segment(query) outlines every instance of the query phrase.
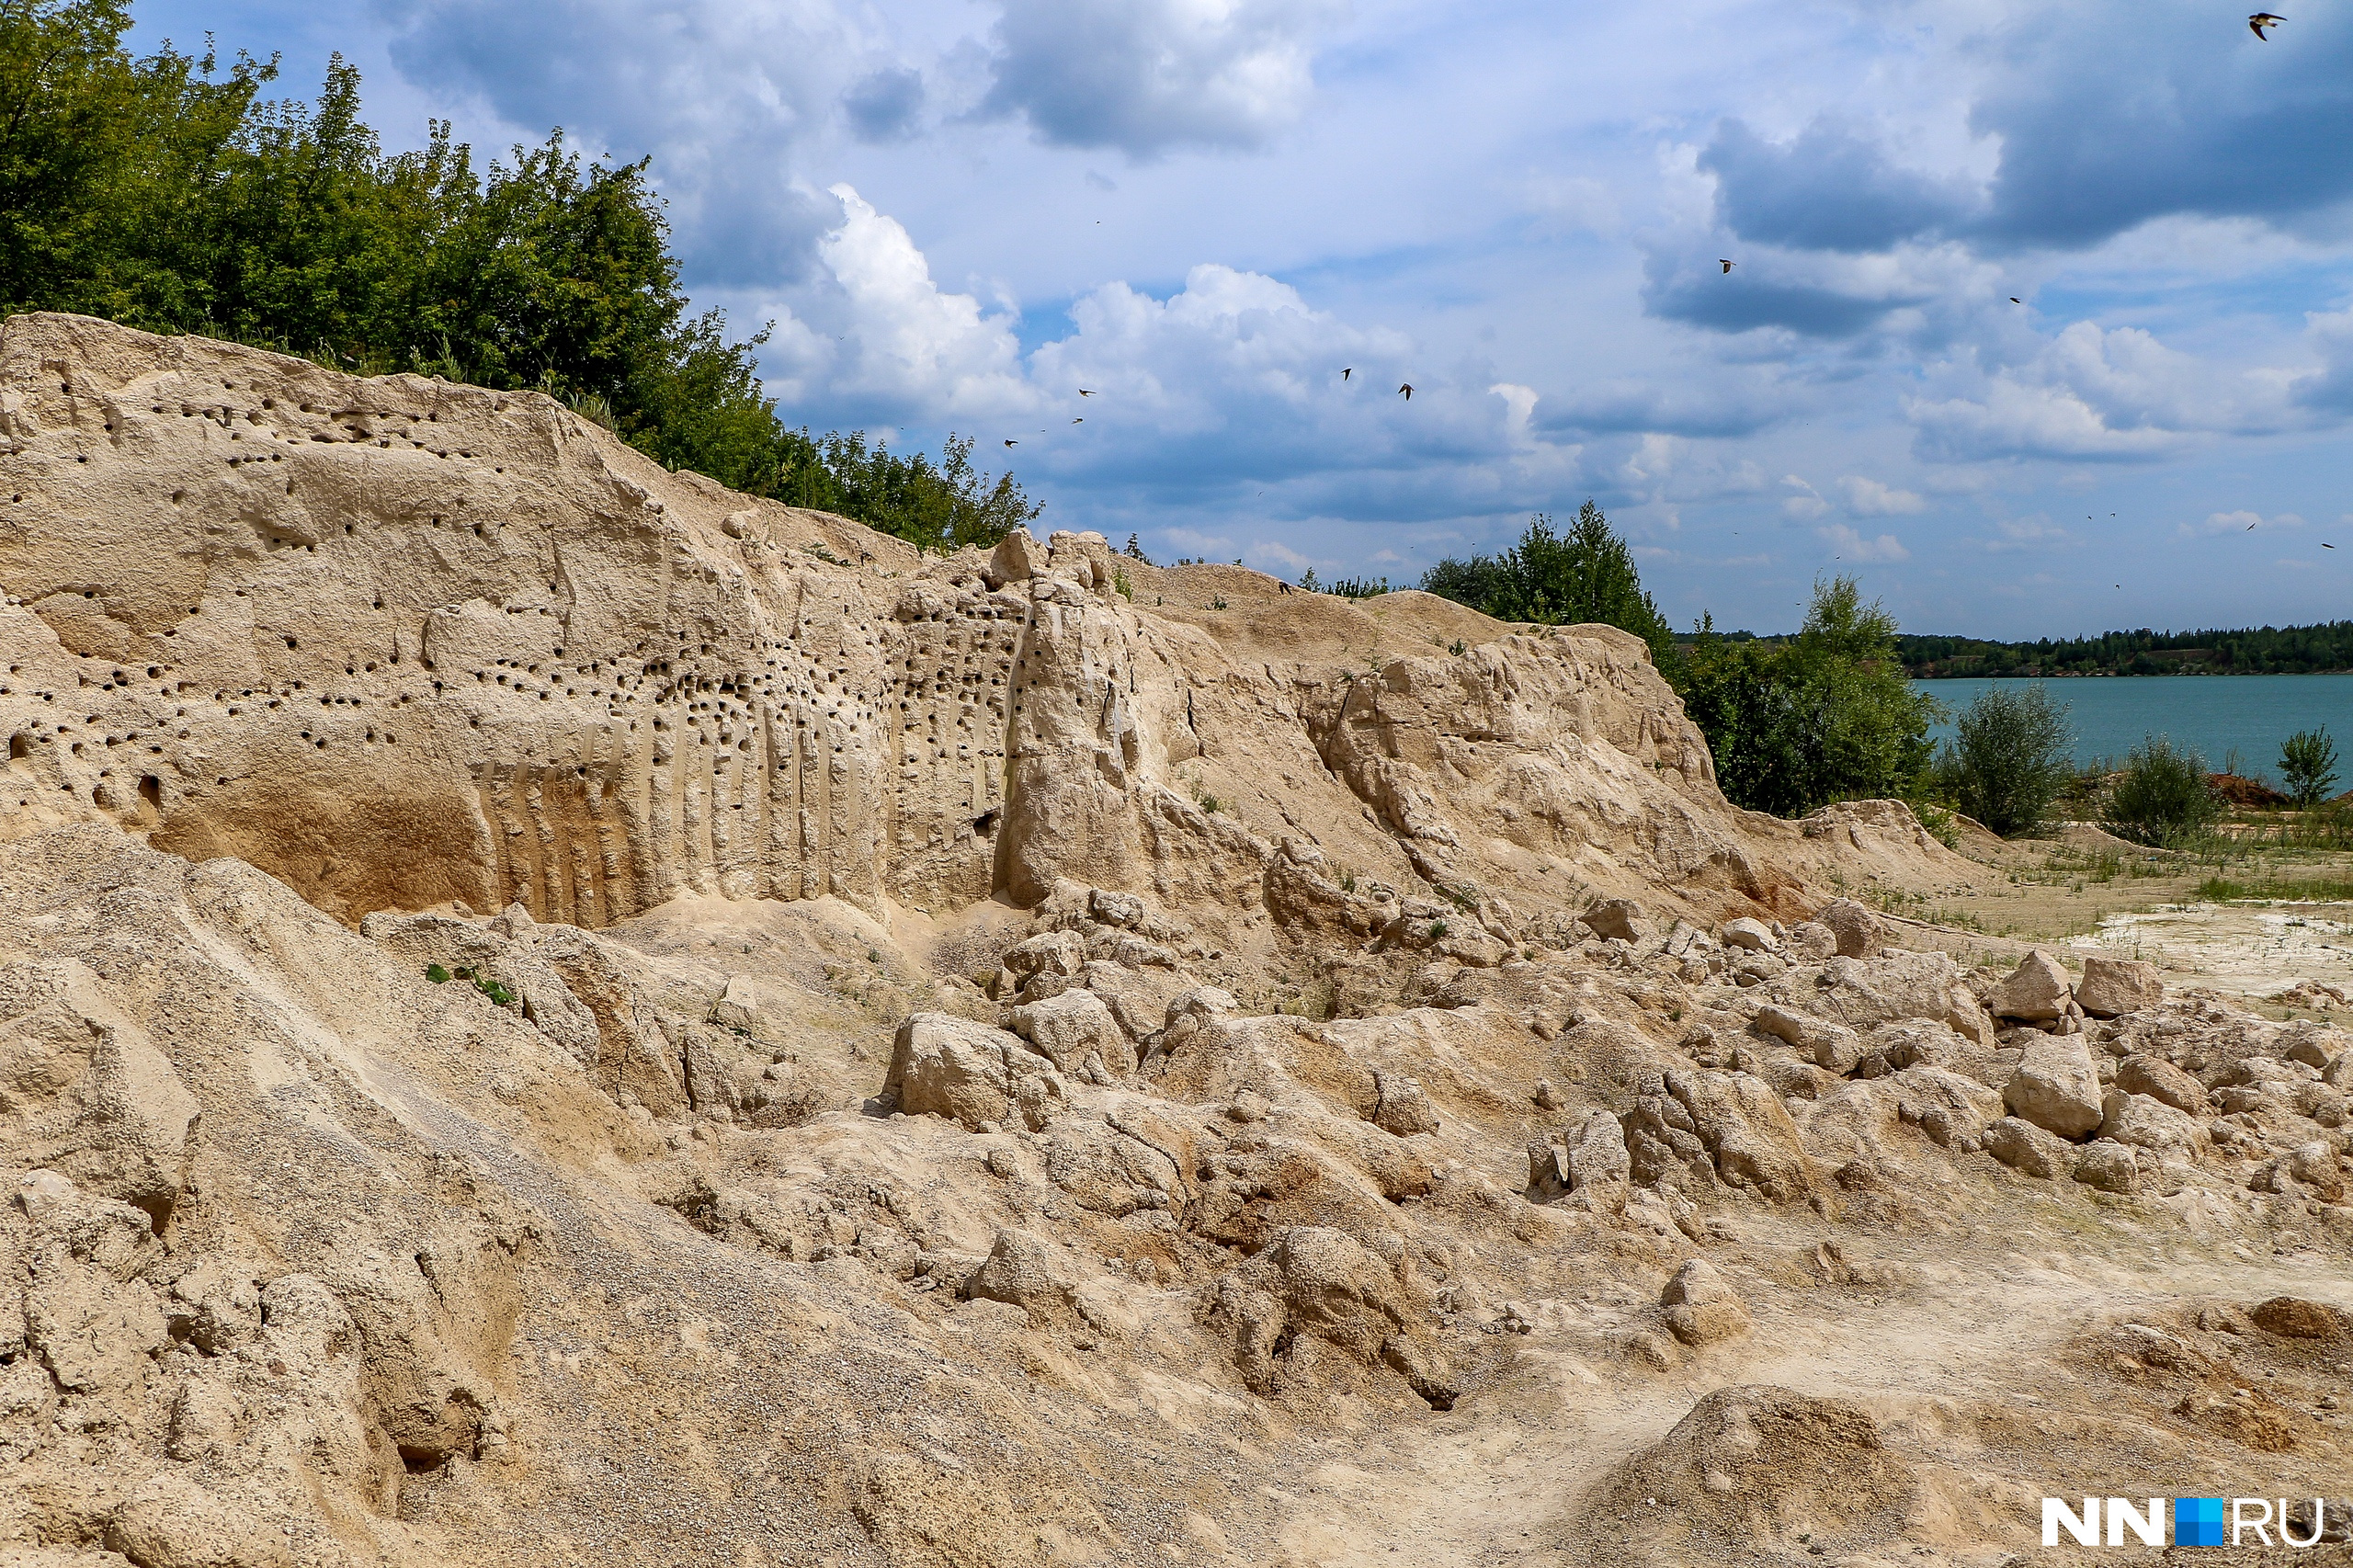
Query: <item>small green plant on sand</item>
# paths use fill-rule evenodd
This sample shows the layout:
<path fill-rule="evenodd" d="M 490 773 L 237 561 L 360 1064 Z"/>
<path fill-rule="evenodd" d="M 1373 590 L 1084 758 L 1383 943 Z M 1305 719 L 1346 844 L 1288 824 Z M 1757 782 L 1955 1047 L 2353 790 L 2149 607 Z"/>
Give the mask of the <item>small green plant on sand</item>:
<path fill-rule="evenodd" d="M 2316 730 L 2299 731 L 2282 744 L 2279 767 L 2286 790 L 2297 807 L 2308 810 L 2322 804 L 2337 780 L 2336 748 L 2325 725 Z"/>

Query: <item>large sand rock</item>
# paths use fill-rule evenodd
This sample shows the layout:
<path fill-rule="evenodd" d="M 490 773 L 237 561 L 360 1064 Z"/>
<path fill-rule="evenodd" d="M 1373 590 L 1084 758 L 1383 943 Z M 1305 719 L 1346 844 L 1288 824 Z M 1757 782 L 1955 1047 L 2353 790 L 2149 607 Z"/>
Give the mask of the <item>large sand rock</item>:
<path fill-rule="evenodd" d="M 1245 911 L 1257 907 L 1273 841 L 1302 829 L 1365 873 L 1476 882 L 1502 897 L 1574 894 L 1545 864 L 1559 860 L 1604 892 L 1676 891 L 1710 915 L 1794 901 L 1820 851 L 1797 830 L 1732 811 L 1715 788 L 1706 746 L 1633 638 L 1597 626 L 1513 635 L 1491 621 L 1461 656 L 1433 652 L 1415 626 L 1471 614 L 1414 594 L 1368 610 L 1224 569 L 1157 570 L 1076 533 L 938 561 L 840 519 L 753 501 L 656 465 L 548 399 L 404 376 L 359 381 L 303 361 L 199 339 L 161 339 L 85 318 L 40 314 L 0 326 L 9 528 L 0 539 L 0 635 L 13 651 L 0 721 L 10 739 L 11 831 L 97 817 L 181 854 L 245 858 L 347 922 L 375 909 L 522 903 L 534 918 L 597 929 L 683 894 L 960 904 L 997 892 L 1030 907 L 1061 879 Z"/>

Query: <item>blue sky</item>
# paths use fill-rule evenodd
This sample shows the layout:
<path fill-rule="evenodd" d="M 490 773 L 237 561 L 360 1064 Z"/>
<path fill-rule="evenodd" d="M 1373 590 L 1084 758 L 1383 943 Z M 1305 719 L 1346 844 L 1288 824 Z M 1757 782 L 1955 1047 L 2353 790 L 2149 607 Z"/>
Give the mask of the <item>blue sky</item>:
<path fill-rule="evenodd" d="M 2301 8 L 2265 42 L 2222 0 L 1676 0 L 1646 6 L 1342 0 L 368 0 L 335 14 L 278 0 L 142 0 L 142 37 L 285 54 L 287 91 L 312 93 L 330 50 L 354 59 L 389 144 L 415 144 L 437 116 L 485 153 L 561 125 L 592 150 L 654 160 L 694 294 L 746 332 L 775 320 L 763 370 L 789 418 L 929 444 L 962 430 L 1048 505 L 1042 525 L 1141 534 L 1147 551 L 1409 581 L 1435 559 L 1506 543 L 1532 511 L 1571 513 L 1589 494 L 1624 528 L 1671 620 L 1786 629 L 1818 573 L 1852 570 L 1912 630 L 2015 636 L 2340 619 L 2353 601 L 2353 6 Z"/>

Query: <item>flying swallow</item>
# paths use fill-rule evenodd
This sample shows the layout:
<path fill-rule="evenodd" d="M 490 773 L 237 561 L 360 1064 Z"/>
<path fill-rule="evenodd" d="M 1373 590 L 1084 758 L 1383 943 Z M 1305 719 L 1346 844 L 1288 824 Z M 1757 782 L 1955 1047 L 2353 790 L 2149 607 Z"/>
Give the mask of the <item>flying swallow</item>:
<path fill-rule="evenodd" d="M 2268 40 L 2268 28 L 2282 22 L 2286 18 L 2266 12 L 2259 12 L 2248 17 L 2248 25 L 2256 37 Z"/>
<path fill-rule="evenodd" d="M 1079 424 L 1084 422 L 1083 417 L 1075 417 L 1070 422 L 1074 425 Z"/>
<path fill-rule="evenodd" d="M 1092 391 L 1087 389 L 1079 389 L 1078 395 L 1085 397 L 1090 397 L 1097 394 Z"/>
<path fill-rule="evenodd" d="M 1347 382 L 1352 376 L 1352 368 L 1345 368 L 1343 373 L 1344 383 Z"/>
<path fill-rule="evenodd" d="M 1722 273 L 1727 275 L 1733 270 L 1735 264 L 1733 260 L 1720 257 L 1720 266 L 1722 269 Z"/>
<path fill-rule="evenodd" d="M 1017 445 L 1017 440 L 1011 438 L 1007 438 L 1004 440 L 1003 445 L 1007 448 L 1011 448 Z"/>
<path fill-rule="evenodd" d="M 1408 402 L 1412 398 L 1414 390 L 1410 383 L 1402 383 L 1399 392 Z"/>

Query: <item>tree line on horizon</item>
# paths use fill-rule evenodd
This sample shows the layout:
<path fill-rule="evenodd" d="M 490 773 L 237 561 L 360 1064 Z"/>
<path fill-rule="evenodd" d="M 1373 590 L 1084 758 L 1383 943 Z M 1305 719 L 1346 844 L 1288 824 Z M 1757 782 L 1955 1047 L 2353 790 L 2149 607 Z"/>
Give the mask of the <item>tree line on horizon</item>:
<path fill-rule="evenodd" d="M 2091 637 L 2012 642 L 1940 635 L 1902 635 L 1896 644 L 1907 674 L 1914 678 L 2325 673 L 2353 671 L 2353 619 L 2305 625 L 2158 633 L 2148 629 L 2111 631 Z"/>
<path fill-rule="evenodd" d="M 754 353 L 767 334 L 733 339 L 720 311 L 691 312 L 648 159 L 621 165 L 584 158 L 559 130 L 483 169 L 441 120 L 421 151 L 388 154 L 360 114 L 359 73 L 336 54 L 315 103 L 266 98 L 278 62 L 127 48 L 131 0 L 0 0 L 0 312 L 71 311 L 165 335 L 196 334 L 286 353 L 360 375 L 412 372 L 554 397 L 671 469 L 691 469 L 745 494 L 840 513 L 928 550 L 992 543 L 1040 512 L 1008 473 L 989 477 L 972 464 L 971 437 L 949 436 L 938 460 L 852 434 L 789 428 L 761 388 Z"/>

